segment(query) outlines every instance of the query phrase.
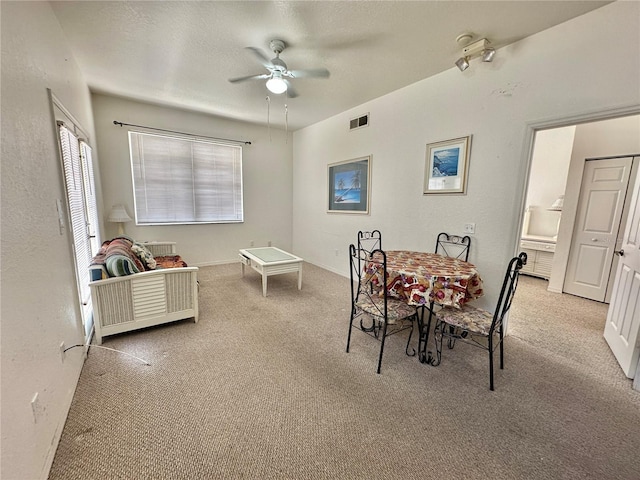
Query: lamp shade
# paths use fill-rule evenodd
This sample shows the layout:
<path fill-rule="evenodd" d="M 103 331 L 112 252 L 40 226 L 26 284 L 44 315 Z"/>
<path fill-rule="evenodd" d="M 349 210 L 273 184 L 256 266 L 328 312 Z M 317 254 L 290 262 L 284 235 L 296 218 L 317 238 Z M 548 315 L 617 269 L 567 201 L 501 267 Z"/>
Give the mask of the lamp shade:
<path fill-rule="evenodd" d="M 553 203 L 548 209 L 548 210 L 557 211 L 562 211 L 563 207 L 564 199 L 564 195 L 560 195 Z"/>
<path fill-rule="evenodd" d="M 106 221 L 117 223 L 128 222 L 132 221 L 132 218 L 128 215 L 124 205 L 120 204 L 113 206 Z"/>

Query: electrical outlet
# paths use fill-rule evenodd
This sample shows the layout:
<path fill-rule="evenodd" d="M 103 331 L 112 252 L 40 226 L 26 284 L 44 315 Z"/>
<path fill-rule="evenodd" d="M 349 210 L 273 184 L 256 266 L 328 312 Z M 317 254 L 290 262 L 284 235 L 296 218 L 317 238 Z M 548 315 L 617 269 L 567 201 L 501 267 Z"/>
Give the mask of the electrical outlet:
<path fill-rule="evenodd" d="M 270 239 L 268 242 L 268 246 L 271 247 L 272 246 L 272 242 Z"/>
<path fill-rule="evenodd" d="M 64 363 L 66 353 L 65 350 L 65 343 L 63 342 L 61 342 L 59 347 L 60 351 L 60 354 L 62 362 Z"/>
<path fill-rule="evenodd" d="M 250 242 L 250 247 L 254 247 L 254 242 L 252 239 Z"/>
<path fill-rule="evenodd" d="M 475 228 L 476 224 L 474 223 L 468 223 L 464 225 L 464 233 L 468 233 L 471 234 L 475 233 Z"/>

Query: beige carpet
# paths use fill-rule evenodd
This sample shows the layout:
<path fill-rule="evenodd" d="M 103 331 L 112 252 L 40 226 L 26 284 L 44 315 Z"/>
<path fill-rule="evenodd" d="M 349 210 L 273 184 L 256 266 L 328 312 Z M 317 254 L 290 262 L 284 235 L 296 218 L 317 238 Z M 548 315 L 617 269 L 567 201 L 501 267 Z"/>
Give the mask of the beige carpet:
<path fill-rule="evenodd" d="M 122 350 L 149 360 L 151 367 L 115 352 L 92 348 L 86 361 L 49 479 L 595 479 L 638 480 L 640 473 L 640 396 L 621 372 L 602 337 L 606 306 L 574 297 L 547 293 L 545 281 L 523 276 L 511 317 L 511 335 L 506 341 L 506 368 L 496 372 L 496 391 L 489 392 L 486 352 L 463 343 L 444 351 L 441 367 L 427 366 L 404 354 L 405 335 L 389 338 L 380 376 L 375 373 L 378 343 L 361 332 L 353 331 L 351 353 L 345 353 L 350 303 L 348 279 L 304 263 L 303 290 L 298 292 L 295 273 L 269 278 L 268 298 L 261 297 L 260 277 L 253 271 L 241 279 L 239 264 L 201 268 L 200 275 L 200 322 L 185 321 L 105 339 L 104 346 Z"/>

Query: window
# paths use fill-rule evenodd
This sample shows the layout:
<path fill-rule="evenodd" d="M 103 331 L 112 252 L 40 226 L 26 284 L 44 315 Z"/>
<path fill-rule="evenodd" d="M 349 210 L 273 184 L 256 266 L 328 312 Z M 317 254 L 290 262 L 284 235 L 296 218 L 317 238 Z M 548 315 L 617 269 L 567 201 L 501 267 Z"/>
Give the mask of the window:
<path fill-rule="evenodd" d="M 219 223 L 243 223 L 242 160 L 242 147 L 195 139 L 135 132 L 129 132 L 130 150 L 134 191 L 136 225 Z"/>

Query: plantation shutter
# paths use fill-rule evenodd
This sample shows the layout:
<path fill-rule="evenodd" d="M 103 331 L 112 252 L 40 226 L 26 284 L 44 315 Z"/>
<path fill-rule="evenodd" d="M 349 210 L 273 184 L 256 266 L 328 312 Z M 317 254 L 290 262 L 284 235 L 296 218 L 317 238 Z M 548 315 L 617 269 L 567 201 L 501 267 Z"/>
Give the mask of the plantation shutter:
<path fill-rule="evenodd" d="M 80 140 L 80 147 L 83 176 L 83 182 L 85 194 L 84 197 L 86 212 L 88 223 L 88 230 L 91 254 L 91 258 L 96 255 L 100 247 L 100 238 L 98 214 L 96 198 L 95 185 L 93 170 L 92 149 L 85 141 Z"/>
<path fill-rule="evenodd" d="M 242 165 L 242 147 L 207 141 L 129 131 L 130 149 L 134 189 L 136 223 L 140 225 L 210 223 L 235 223 L 243 221 Z"/>

